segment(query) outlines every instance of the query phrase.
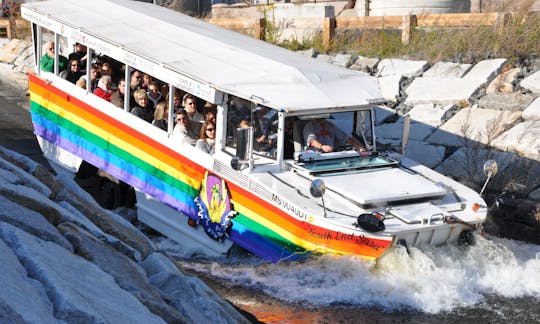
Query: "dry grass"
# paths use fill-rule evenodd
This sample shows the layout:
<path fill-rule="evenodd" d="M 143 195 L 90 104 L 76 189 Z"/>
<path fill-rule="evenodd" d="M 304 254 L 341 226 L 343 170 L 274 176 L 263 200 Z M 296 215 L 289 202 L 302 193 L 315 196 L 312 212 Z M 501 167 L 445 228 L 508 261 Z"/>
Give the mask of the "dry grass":
<path fill-rule="evenodd" d="M 401 31 L 397 29 L 388 29 L 352 31 L 338 31 L 331 45 L 330 52 L 340 52 L 345 51 L 362 56 L 383 58 L 396 57 L 407 57 L 411 59 L 421 59 L 433 62 L 444 60 L 465 63 L 474 63 L 480 60 L 497 57 L 504 57 L 514 64 L 522 63 L 526 59 L 540 53 L 540 14 L 529 12 L 532 1 L 524 1 L 520 7 L 521 9 L 513 12 L 511 19 L 503 27 L 488 26 L 461 28 L 434 28 L 416 29 L 409 45 L 401 45 Z M 311 48 L 324 52 L 320 35 L 311 40 L 302 42 L 286 42 L 278 45 L 295 50 Z"/>

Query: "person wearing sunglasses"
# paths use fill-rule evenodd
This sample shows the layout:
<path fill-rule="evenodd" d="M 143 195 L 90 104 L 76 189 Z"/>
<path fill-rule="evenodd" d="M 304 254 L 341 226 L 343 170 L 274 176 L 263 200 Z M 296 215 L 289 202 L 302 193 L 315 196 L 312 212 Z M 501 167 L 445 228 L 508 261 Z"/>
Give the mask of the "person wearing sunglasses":
<path fill-rule="evenodd" d="M 196 141 L 195 147 L 209 154 L 213 154 L 215 149 L 215 139 L 216 129 L 215 124 L 209 121 L 206 121 L 202 123 L 200 134 L 200 138 Z"/>
<path fill-rule="evenodd" d="M 41 57 L 40 61 L 40 65 L 41 71 L 53 73 L 54 72 L 55 56 L 55 44 L 51 41 L 47 41 L 43 46 L 43 51 L 45 54 Z M 60 72 L 66 69 L 68 64 L 68 60 L 65 56 L 59 55 L 58 71 Z"/>
<path fill-rule="evenodd" d="M 186 145 L 195 145 L 196 141 L 197 141 L 198 137 L 192 128 L 189 119 L 188 114 L 183 108 L 177 111 L 175 119 L 175 125 L 173 131 L 173 136 L 178 139 L 179 142 Z"/>
<path fill-rule="evenodd" d="M 68 63 L 68 69 L 59 74 L 61 75 L 60 76 L 74 84 L 80 79 L 80 77 L 84 75 L 84 72 L 81 71 L 81 63 L 78 58 L 72 58 Z"/>

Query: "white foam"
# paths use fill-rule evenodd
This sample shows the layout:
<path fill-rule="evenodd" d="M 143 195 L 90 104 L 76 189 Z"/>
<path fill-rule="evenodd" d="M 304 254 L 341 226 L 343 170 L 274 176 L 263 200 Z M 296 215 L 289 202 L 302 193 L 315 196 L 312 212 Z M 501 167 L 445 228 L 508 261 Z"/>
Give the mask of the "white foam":
<path fill-rule="evenodd" d="M 360 306 L 377 306 L 392 310 L 410 308 L 429 313 L 438 313 L 481 303 L 488 295 L 496 295 L 504 297 L 540 297 L 540 246 L 527 244 L 509 240 L 494 238 L 487 239 L 477 236 L 477 245 L 470 247 L 447 246 L 422 250 L 412 249 L 409 254 L 402 248 L 394 250 L 376 262 L 369 262 L 353 257 L 345 257 L 325 255 L 306 262 L 275 264 L 226 264 L 218 262 L 207 264 L 189 262 L 188 266 L 197 271 L 206 273 L 246 287 L 258 289 L 274 297 L 288 302 L 310 304 L 314 306 L 338 303 Z"/>

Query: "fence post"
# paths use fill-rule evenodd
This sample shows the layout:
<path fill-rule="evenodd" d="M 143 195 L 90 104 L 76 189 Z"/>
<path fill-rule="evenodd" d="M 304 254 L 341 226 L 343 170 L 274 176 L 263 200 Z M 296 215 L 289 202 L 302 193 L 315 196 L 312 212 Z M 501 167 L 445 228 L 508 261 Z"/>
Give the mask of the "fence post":
<path fill-rule="evenodd" d="M 334 17 L 326 17 L 328 18 L 324 18 L 322 32 L 322 41 L 324 50 L 327 51 L 330 49 L 330 46 L 335 35 L 336 21 Z"/>
<path fill-rule="evenodd" d="M 495 26 L 496 31 L 501 33 L 505 26 L 509 24 L 511 20 L 512 16 L 512 14 L 508 12 L 498 12 L 497 15 Z"/>
<path fill-rule="evenodd" d="M 407 46 L 410 42 L 411 37 L 417 25 L 417 16 L 415 15 L 409 15 L 407 16 L 403 16 L 402 25 L 401 30 L 402 28 L 402 44 Z"/>
<path fill-rule="evenodd" d="M 254 31 L 254 37 L 257 39 L 261 40 L 265 40 L 265 36 L 266 20 L 265 18 L 261 18 L 256 21 Z"/>

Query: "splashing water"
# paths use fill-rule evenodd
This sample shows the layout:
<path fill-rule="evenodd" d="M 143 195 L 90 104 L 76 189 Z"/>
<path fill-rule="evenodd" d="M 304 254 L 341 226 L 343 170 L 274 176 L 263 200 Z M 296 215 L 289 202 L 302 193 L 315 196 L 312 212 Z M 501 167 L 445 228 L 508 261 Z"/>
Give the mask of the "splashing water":
<path fill-rule="evenodd" d="M 184 265 L 188 268 L 247 288 L 260 290 L 273 297 L 287 302 L 307 304 L 314 307 L 341 304 L 357 306 L 380 307 L 388 310 L 413 309 L 428 313 L 438 313 L 481 303 L 489 296 L 495 295 L 507 298 L 527 297 L 540 298 L 540 246 L 505 239 L 495 238 L 486 239 L 477 235 L 476 245 L 468 247 L 447 246 L 435 248 L 431 247 L 420 250 L 413 247 L 408 253 L 404 248 L 398 247 L 375 262 L 366 261 L 357 257 L 322 255 L 303 262 L 268 264 L 253 260 L 215 261 L 202 263 L 191 260 Z M 164 249 L 175 250 L 174 246 L 169 243 L 160 242 L 159 246 Z"/>

